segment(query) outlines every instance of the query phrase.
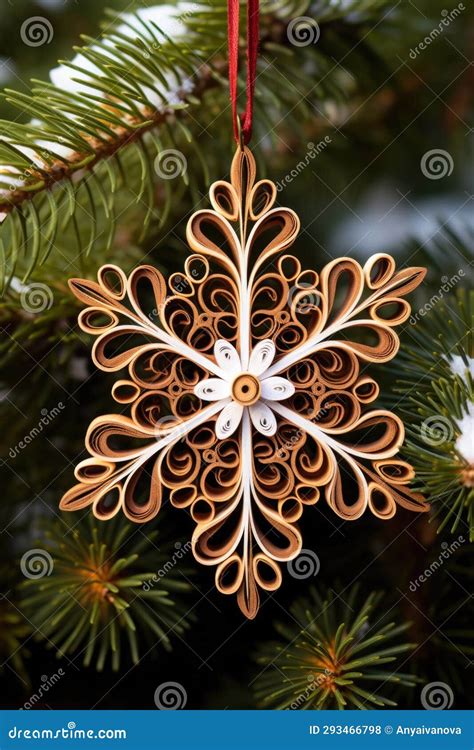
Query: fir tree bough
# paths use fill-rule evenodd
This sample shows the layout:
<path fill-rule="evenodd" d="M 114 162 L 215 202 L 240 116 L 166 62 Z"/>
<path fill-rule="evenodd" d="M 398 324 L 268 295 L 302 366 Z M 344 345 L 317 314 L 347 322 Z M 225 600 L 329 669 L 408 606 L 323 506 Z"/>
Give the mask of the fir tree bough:
<path fill-rule="evenodd" d="M 182 181 L 196 184 L 198 169 L 209 183 L 208 169 L 218 148 L 204 154 L 198 143 L 211 125 L 219 142 L 218 117 L 228 116 L 228 92 L 226 76 L 227 10 L 226 0 L 215 0 L 211 3 L 181 3 L 143 8 L 127 13 L 109 12 L 103 35 L 96 39 L 84 37 L 75 57 L 52 71 L 50 82 L 33 80 L 30 92 L 5 91 L 6 100 L 29 122 L 0 120 L 0 262 L 2 287 L 7 287 L 14 274 L 26 281 L 38 264 L 45 264 L 53 251 L 68 272 L 76 256 L 88 255 L 94 250 L 110 250 L 118 220 L 129 216 L 133 204 L 140 213 L 139 225 L 143 239 L 153 218 L 161 228 L 169 213 L 173 199 L 179 199 L 177 181 L 168 181 L 166 161 L 170 149 L 194 160 L 193 168 L 179 170 Z M 301 128 L 302 120 L 313 118 L 312 101 L 344 102 L 353 93 L 354 83 L 350 72 L 355 59 L 361 69 L 373 71 L 382 66 L 380 56 L 366 37 L 369 26 L 376 26 L 391 4 L 388 0 L 368 0 L 337 4 L 327 0 L 314 4 L 300 0 L 262 1 L 261 28 L 261 57 L 256 107 L 256 139 L 272 133 L 283 116 L 286 128 Z M 326 45 L 292 46 L 287 35 L 288 22 L 308 11 L 325 31 Z M 334 64 L 335 53 L 345 58 L 353 47 L 344 75 Z M 330 116 L 319 118 L 330 126 Z M 200 195 L 194 190 L 196 203 Z"/>
<path fill-rule="evenodd" d="M 256 695 L 260 708 L 285 709 L 366 709 L 378 707 L 395 706 L 396 702 L 377 692 L 392 684 L 414 686 L 418 680 L 411 675 L 387 669 L 386 665 L 394 663 L 401 656 L 412 649 L 414 645 L 401 640 L 410 623 L 397 624 L 388 621 L 380 607 L 381 595 L 373 592 L 364 600 L 360 598 L 358 586 L 353 586 L 350 590 L 339 593 L 329 591 L 323 594 L 312 588 L 309 597 L 297 600 L 290 610 L 292 618 L 287 619 L 287 624 L 277 624 L 276 629 L 282 640 L 263 644 L 256 661 L 264 667 L 256 682 Z"/>
<path fill-rule="evenodd" d="M 189 608 L 182 597 L 192 588 L 175 567 L 168 564 L 173 553 L 155 546 L 156 533 L 149 533 L 147 537 L 130 529 L 130 524 L 120 520 L 94 525 L 90 519 L 86 519 L 65 531 L 64 522 L 56 522 L 49 526 L 43 548 L 54 559 L 51 573 L 39 580 L 28 580 L 23 585 L 22 609 L 35 628 L 37 640 L 46 640 L 48 647 L 56 647 L 58 658 L 68 655 L 82 658 L 84 666 L 94 665 L 98 672 L 102 670 L 109 656 L 113 670 L 118 670 L 125 652 L 130 652 L 133 663 L 138 663 L 147 643 L 170 650 L 173 633 L 183 634 L 188 626 L 186 614 Z M 160 576 L 161 569 L 166 573 Z"/>
<path fill-rule="evenodd" d="M 474 293 L 462 289 L 450 300 L 442 300 L 424 317 L 415 324 L 411 333 L 414 344 L 404 348 L 398 360 L 398 366 L 403 374 L 397 391 L 404 396 L 401 402 L 402 414 L 406 415 L 407 439 L 404 452 L 415 468 L 417 488 L 426 494 L 434 506 L 434 518 L 439 518 L 438 533 L 447 528 L 453 533 L 466 527 L 470 542 L 474 540 Z M 413 425 L 413 412 L 419 416 Z"/>

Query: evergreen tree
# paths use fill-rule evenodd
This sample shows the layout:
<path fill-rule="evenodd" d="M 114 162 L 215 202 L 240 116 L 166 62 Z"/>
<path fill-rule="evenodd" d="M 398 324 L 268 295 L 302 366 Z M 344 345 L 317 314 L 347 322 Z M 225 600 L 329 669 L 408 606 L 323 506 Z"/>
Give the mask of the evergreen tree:
<path fill-rule="evenodd" d="M 18 707 L 42 676 L 55 670 L 56 656 L 75 665 L 62 689 L 49 692 L 48 706 L 88 708 L 103 699 L 107 708 L 153 707 L 153 689 L 168 678 L 186 685 L 189 708 L 240 707 L 355 708 L 378 706 L 421 707 L 419 692 L 428 681 L 446 681 L 458 709 L 472 702 L 469 675 L 473 632 L 471 607 L 474 459 L 469 439 L 473 424 L 472 273 L 473 248 L 472 177 L 467 166 L 472 148 L 472 6 L 447 9 L 441 0 L 402 3 L 380 0 L 262 0 L 260 49 L 252 147 L 261 172 L 279 184 L 278 203 L 294 207 L 303 222 L 296 253 L 316 271 L 335 256 L 348 255 L 364 260 L 374 252 L 394 252 L 400 265 L 426 264 L 430 273 L 414 298 L 412 318 L 404 325 L 401 354 L 381 372 L 381 401 L 389 402 L 408 425 L 404 455 L 417 469 L 416 485 L 432 503 L 430 518 L 400 514 L 390 525 L 367 519 L 336 524 L 319 500 L 301 519 L 304 537 L 322 560 L 314 593 L 308 594 L 309 579 L 291 582 L 263 602 L 259 619 L 244 625 L 233 604 L 216 597 L 205 572 L 190 573 L 191 557 L 177 555 L 176 541 L 186 549 L 193 523 L 170 508 L 153 528 L 85 519 L 69 521 L 58 510 L 58 500 L 71 483 L 72 467 L 83 456 L 84 429 L 96 415 L 112 411 L 109 379 L 90 365 L 88 341 L 75 323 L 80 309 L 66 285 L 69 277 L 94 278 L 103 262 L 115 263 L 126 271 L 146 261 L 169 273 L 180 270 L 186 257 L 185 230 L 190 213 L 204 205 L 210 182 L 227 176 L 233 148 L 228 96 L 226 2 L 141 2 L 82 0 L 77 3 L 24 0 L 3 7 L 0 38 L 0 240 L 0 416 L 2 420 L 2 503 L 0 507 L 0 684 L 5 706 Z M 25 567 L 38 550 L 47 570 Z M 213 685 L 204 689 L 200 668 L 211 667 Z M 278 641 L 269 642 L 269 621 L 277 622 Z M 343 603 L 334 592 L 335 572 L 345 593 Z M 379 599 L 389 580 L 394 602 Z M 462 549 L 446 553 L 460 536 Z M 418 580 L 429 569 L 429 584 Z"/>

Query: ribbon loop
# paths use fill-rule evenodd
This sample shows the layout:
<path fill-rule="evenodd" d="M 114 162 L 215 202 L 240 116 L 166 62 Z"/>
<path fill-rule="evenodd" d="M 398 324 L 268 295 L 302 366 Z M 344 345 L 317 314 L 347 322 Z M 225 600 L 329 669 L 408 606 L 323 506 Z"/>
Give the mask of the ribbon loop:
<path fill-rule="evenodd" d="M 256 75 L 256 67 L 259 38 L 259 0 L 247 0 L 247 27 L 246 42 L 247 46 L 246 57 L 247 65 L 246 88 L 246 106 L 242 116 L 237 112 L 237 104 L 238 72 L 239 48 L 240 4 L 239 0 L 228 0 L 228 43 L 229 65 L 229 82 L 233 121 L 234 137 L 237 143 L 242 146 L 247 145 L 251 138 L 253 115 L 253 104 Z"/>

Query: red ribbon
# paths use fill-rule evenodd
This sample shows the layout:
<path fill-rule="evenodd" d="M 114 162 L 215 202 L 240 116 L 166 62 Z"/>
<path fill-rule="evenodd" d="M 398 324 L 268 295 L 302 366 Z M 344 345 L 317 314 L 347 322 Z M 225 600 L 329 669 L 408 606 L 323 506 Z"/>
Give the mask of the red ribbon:
<path fill-rule="evenodd" d="M 229 81 L 234 133 L 237 143 L 248 143 L 252 134 L 253 104 L 256 75 L 256 70 L 259 36 L 259 0 L 247 0 L 247 47 L 246 108 L 240 117 L 237 110 L 237 93 L 239 46 L 239 27 L 240 5 L 239 0 L 228 0 L 228 43 L 229 65 Z"/>

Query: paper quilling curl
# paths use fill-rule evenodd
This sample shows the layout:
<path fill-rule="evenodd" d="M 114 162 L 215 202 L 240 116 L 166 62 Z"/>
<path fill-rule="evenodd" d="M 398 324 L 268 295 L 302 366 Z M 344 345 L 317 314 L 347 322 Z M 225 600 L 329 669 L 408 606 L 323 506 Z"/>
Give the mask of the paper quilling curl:
<path fill-rule="evenodd" d="M 279 564 L 297 557 L 303 543 L 297 523 L 306 505 L 317 503 L 321 493 L 336 514 L 347 521 L 359 518 L 367 508 L 380 519 L 392 518 L 398 505 L 414 511 L 428 510 L 423 498 L 408 489 L 414 470 L 396 457 L 405 435 L 402 421 L 389 411 L 369 408 L 378 395 L 378 384 L 361 369 L 361 362 L 385 363 L 395 356 L 400 342 L 393 328 L 408 319 L 411 309 L 403 297 L 416 288 L 426 274 L 423 268 L 396 269 L 392 256 L 375 254 L 363 267 L 350 257 L 333 260 L 318 273 L 302 269 L 298 258 L 285 253 L 297 236 L 300 221 L 292 209 L 275 207 L 276 186 L 268 180 L 256 181 L 255 159 L 246 147 L 233 158 L 230 182 L 218 181 L 210 188 L 211 209 L 197 211 L 188 222 L 187 238 L 191 251 L 182 274 L 173 274 L 167 282 L 154 266 L 138 267 L 128 276 L 111 264 L 98 270 L 98 281 L 71 279 L 72 292 L 88 307 L 78 316 L 81 329 L 97 337 L 91 354 L 96 366 L 105 371 L 128 370 L 128 377 L 117 381 L 111 390 L 123 413 L 96 417 L 87 431 L 86 446 L 91 456 L 79 464 L 75 473 L 78 482 L 61 500 L 61 509 L 71 511 L 91 506 L 95 517 L 105 521 L 121 511 L 133 522 L 144 523 L 157 516 L 164 498 L 177 508 L 188 509 L 196 525 L 193 537 L 194 556 L 203 565 L 215 566 L 216 587 L 224 594 L 236 594 L 241 611 L 251 619 L 259 608 L 259 588 L 273 592 L 283 580 Z"/>

